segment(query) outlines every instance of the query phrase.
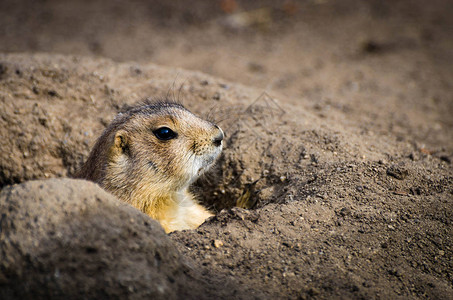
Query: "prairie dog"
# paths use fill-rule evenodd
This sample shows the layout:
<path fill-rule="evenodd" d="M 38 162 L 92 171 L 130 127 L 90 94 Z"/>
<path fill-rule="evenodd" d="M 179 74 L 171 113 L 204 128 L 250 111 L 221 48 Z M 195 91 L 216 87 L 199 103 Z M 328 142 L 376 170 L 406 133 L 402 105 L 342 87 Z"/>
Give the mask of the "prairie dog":
<path fill-rule="evenodd" d="M 148 102 L 131 108 L 124 113 L 119 113 L 98 139 L 87 160 L 75 177 L 94 181 L 123 201 L 128 203 L 160 222 L 167 233 L 177 230 L 196 228 L 212 215 L 209 211 L 200 205 L 188 190 L 189 186 L 216 161 L 221 152 L 223 145 L 224 133 L 218 126 L 194 115 L 180 104 L 171 102 Z"/>

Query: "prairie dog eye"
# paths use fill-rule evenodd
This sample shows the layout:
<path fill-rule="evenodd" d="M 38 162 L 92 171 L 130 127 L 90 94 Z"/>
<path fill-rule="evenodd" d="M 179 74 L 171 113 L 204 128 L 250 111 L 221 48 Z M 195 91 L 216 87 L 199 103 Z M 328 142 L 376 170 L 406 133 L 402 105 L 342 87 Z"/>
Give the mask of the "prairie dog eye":
<path fill-rule="evenodd" d="M 167 127 L 162 127 L 153 131 L 153 134 L 160 140 L 168 140 L 173 139 L 177 137 L 177 133 L 176 133 L 169 128 Z"/>

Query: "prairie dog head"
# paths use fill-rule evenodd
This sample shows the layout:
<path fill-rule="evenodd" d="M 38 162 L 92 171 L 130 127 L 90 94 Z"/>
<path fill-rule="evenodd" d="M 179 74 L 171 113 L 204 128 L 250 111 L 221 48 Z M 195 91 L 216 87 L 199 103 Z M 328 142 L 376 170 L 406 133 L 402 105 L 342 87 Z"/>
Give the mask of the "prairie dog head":
<path fill-rule="evenodd" d="M 117 115 L 97 142 L 87 162 L 89 165 L 90 159 L 98 165 L 99 172 L 88 172 L 83 177 L 96 181 L 121 198 L 128 199 L 132 196 L 131 191 L 138 193 L 151 189 L 157 193 L 167 194 L 172 191 L 176 192 L 186 187 L 194 181 L 215 162 L 222 150 L 224 133 L 217 125 L 196 116 L 179 104 L 175 103 L 160 102 L 136 106 L 124 113 Z M 105 162 L 96 162 L 96 157 L 105 157 Z"/>

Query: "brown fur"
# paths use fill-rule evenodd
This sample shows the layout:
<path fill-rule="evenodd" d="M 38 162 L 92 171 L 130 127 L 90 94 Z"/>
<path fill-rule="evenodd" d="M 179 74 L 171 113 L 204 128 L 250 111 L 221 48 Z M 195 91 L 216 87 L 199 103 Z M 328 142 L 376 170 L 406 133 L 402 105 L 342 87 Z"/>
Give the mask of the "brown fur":
<path fill-rule="evenodd" d="M 133 107 L 124 113 L 118 115 L 106 129 L 97 141 L 86 162 L 76 177 L 96 182 L 123 201 L 129 203 L 160 222 L 166 232 L 185 229 L 192 229 L 197 227 L 212 214 L 197 203 L 188 191 L 188 187 L 202 173 L 212 165 L 220 153 L 222 146 L 223 133 L 219 127 L 214 124 L 196 117 L 180 104 L 167 102 L 147 103 Z M 152 131 L 164 126 L 169 128 L 177 133 L 177 137 L 169 140 L 159 140 Z"/>

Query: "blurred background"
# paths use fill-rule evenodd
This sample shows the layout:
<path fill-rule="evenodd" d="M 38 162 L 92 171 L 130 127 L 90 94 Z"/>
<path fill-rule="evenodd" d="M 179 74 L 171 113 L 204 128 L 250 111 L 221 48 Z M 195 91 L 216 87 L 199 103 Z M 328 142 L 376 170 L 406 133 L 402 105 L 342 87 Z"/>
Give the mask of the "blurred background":
<path fill-rule="evenodd" d="M 438 145 L 451 138 L 452 119 L 453 43 L 453 1 L 391 0 L 324 0 L 284 1 L 218 0 L 214 1 L 116 0 L 39 0 L 35 1 L 13 0 L 0 0 L 0 52 L 50 52 L 67 54 L 103 56 L 118 61 L 135 61 L 142 64 L 151 63 L 200 71 L 264 90 L 274 95 L 283 95 L 293 103 L 303 105 L 326 118 L 333 109 L 342 112 L 347 122 L 360 123 L 362 130 L 367 130 L 367 124 L 371 124 L 374 131 L 391 132 L 404 140 L 408 135 L 429 144 Z"/>

